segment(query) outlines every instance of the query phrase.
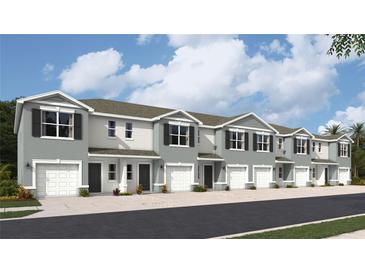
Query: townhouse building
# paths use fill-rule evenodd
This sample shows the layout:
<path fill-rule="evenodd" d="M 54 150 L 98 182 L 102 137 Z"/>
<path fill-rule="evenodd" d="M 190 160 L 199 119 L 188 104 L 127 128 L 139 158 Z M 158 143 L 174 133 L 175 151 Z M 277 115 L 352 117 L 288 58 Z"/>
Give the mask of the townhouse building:
<path fill-rule="evenodd" d="M 335 136 L 321 136 L 313 134 L 304 128 L 291 128 L 268 123 L 254 113 L 245 113 L 232 117 L 228 117 L 100 99 L 77 100 L 60 91 L 52 91 L 17 100 L 14 131 L 18 138 L 18 181 L 27 188 L 33 190 L 38 197 L 78 195 L 79 188 L 88 188 L 91 193 L 111 193 L 113 189 L 118 188 L 122 191 L 135 192 L 137 185 L 142 185 L 145 192 L 160 192 L 163 186 L 167 186 L 168 191 L 191 191 L 195 185 L 201 185 L 213 190 L 224 190 L 228 185 L 230 189 L 244 189 L 254 186 L 258 188 L 268 188 L 276 184 L 283 187 L 289 184 L 301 187 L 312 185 L 337 184 L 346 184 L 350 182 L 351 153 L 351 140 L 347 135 Z"/>

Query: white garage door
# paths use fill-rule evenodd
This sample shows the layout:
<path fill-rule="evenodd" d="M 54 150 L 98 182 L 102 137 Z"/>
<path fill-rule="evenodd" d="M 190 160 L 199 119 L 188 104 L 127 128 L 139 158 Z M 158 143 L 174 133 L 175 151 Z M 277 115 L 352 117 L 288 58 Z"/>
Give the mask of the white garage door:
<path fill-rule="evenodd" d="M 68 164 L 37 164 L 36 169 L 36 173 L 37 195 L 41 197 L 48 196 L 73 196 L 77 195 L 77 191 L 79 172 L 78 165 Z"/>
<path fill-rule="evenodd" d="M 255 183 L 257 188 L 266 188 L 270 187 L 270 182 L 272 181 L 271 172 L 271 168 L 267 167 L 255 167 L 254 170 L 254 177 Z"/>
<path fill-rule="evenodd" d="M 228 179 L 228 183 L 231 189 L 244 189 L 247 182 L 247 168 L 245 167 L 227 167 L 228 172 L 227 177 Z"/>
<path fill-rule="evenodd" d="M 170 187 L 172 192 L 181 191 L 190 191 L 191 189 L 192 171 L 192 167 L 190 166 L 167 166 L 166 173 L 166 177 L 167 183 Z"/>
<path fill-rule="evenodd" d="M 301 186 L 307 186 L 308 176 L 308 172 L 307 168 L 295 168 L 295 182 L 296 186 L 300 187 Z"/>
<path fill-rule="evenodd" d="M 350 174 L 348 169 L 339 169 L 339 183 L 348 184 L 348 182 L 350 179 Z"/>

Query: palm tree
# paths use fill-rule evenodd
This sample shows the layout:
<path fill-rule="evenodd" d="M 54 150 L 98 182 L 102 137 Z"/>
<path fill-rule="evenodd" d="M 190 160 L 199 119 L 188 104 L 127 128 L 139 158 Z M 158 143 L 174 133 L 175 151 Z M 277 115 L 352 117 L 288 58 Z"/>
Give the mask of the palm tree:
<path fill-rule="evenodd" d="M 348 131 L 351 135 L 351 138 L 356 141 L 354 142 L 358 145 L 356 146 L 360 146 L 360 144 L 365 138 L 365 125 L 364 121 L 363 123 L 354 123 L 354 124 L 350 126 Z"/>
<path fill-rule="evenodd" d="M 336 135 L 345 133 L 345 129 L 340 125 L 342 124 L 331 124 L 333 125 L 328 125 L 326 126 L 324 131 L 325 135 Z"/>

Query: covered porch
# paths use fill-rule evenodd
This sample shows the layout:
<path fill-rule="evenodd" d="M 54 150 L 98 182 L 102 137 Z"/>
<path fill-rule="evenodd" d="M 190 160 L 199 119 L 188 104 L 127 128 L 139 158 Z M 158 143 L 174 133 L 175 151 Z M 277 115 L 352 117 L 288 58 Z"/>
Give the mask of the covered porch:
<path fill-rule="evenodd" d="M 223 190 L 227 184 L 224 182 L 218 182 L 218 178 L 220 170 L 221 170 L 224 159 L 219 156 L 219 155 L 211 153 L 199 153 L 197 158 L 198 162 L 198 179 L 199 185 L 204 186 L 212 190 Z"/>
<path fill-rule="evenodd" d="M 284 157 L 276 157 L 275 162 L 274 177 L 276 182 L 280 187 L 284 187 L 287 185 L 294 184 L 293 174 L 294 162 L 294 161 Z"/>
<path fill-rule="evenodd" d="M 338 163 L 334 161 L 326 159 L 312 159 L 311 163 L 312 165 L 311 171 L 312 181 L 315 185 L 319 185 L 320 186 L 328 184 L 335 185 L 337 185 L 339 181 L 338 180 Z"/>

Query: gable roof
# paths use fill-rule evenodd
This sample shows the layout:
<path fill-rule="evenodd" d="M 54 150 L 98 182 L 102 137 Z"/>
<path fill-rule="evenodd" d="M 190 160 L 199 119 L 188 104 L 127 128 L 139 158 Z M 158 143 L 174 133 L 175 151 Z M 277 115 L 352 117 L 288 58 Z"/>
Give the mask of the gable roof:
<path fill-rule="evenodd" d="M 271 123 L 269 124 L 276 129 L 280 134 L 292 134 L 297 131 L 301 129 L 302 128 L 291 128 L 275 124 Z"/>
<path fill-rule="evenodd" d="M 327 135 L 323 135 L 313 134 L 315 138 L 315 139 L 319 140 L 323 140 L 331 142 L 332 141 L 338 141 L 343 138 L 345 138 L 349 140 L 349 141 L 353 143 L 354 141 L 346 134 Z"/>

